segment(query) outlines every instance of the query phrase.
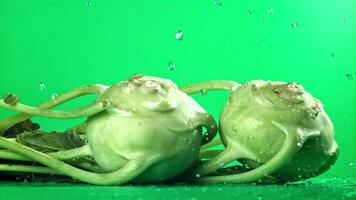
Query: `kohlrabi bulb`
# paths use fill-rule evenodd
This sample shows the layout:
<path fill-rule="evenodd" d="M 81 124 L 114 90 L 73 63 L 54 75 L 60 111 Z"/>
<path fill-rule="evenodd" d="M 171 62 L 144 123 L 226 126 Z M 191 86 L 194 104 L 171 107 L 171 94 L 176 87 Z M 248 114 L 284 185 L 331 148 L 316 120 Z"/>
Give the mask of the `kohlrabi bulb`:
<path fill-rule="evenodd" d="M 144 182 L 148 182 L 166 180 L 174 177 L 178 175 L 191 165 L 198 155 L 201 143 L 205 143 L 211 140 L 216 134 L 216 124 L 212 117 L 194 100 L 189 96 L 179 90 L 176 85 L 169 80 L 155 77 L 139 75 L 136 75 L 128 80 L 119 83 L 107 89 L 97 100 L 109 103 L 108 108 L 104 111 L 89 118 L 86 123 L 86 132 L 88 136 L 88 142 L 95 161 L 106 172 L 111 172 L 124 167 L 129 160 L 138 160 L 146 169 L 133 181 Z M 209 132 L 202 138 L 202 127 L 206 128 Z"/>
<path fill-rule="evenodd" d="M 236 160 L 252 169 L 262 166 L 276 156 L 286 142 L 288 138 L 296 138 L 295 142 L 288 144 L 297 150 L 280 156 L 289 156 L 285 163 L 281 163 L 278 168 L 276 168 L 268 174 L 284 181 L 294 181 L 304 179 L 318 175 L 331 167 L 334 163 L 338 155 L 338 146 L 334 139 L 334 130 L 333 125 L 319 100 L 315 99 L 310 93 L 306 92 L 300 84 L 272 81 L 265 81 L 259 80 L 249 82 L 231 93 L 229 100 L 225 105 L 220 117 L 221 133 L 223 143 L 233 155 L 235 151 Z"/>

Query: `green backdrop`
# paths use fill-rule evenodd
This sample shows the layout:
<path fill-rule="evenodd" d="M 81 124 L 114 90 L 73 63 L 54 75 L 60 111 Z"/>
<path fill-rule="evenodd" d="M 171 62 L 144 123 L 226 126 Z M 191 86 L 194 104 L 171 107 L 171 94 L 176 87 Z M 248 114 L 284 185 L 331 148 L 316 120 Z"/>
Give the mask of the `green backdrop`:
<path fill-rule="evenodd" d="M 355 0 L 331 0 L 327 1 L 293 0 L 287 1 L 197 0 L 193 1 L 165 0 L 147 0 L 87 1 L 83 0 L 61 1 L 52 0 L 34 1 L 0 0 L 0 95 L 14 93 L 20 96 L 22 103 L 34 105 L 49 99 L 54 94 L 59 94 L 85 84 L 101 83 L 109 85 L 128 78 L 135 73 L 139 73 L 163 77 L 171 79 L 180 86 L 196 82 L 215 79 L 231 79 L 242 83 L 255 79 L 294 81 L 301 83 L 309 92 L 322 101 L 335 126 L 336 139 L 340 147 L 340 157 L 334 167 L 322 177 L 356 177 L 355 124 L 355 57 L 356 53 Z M 217 118 L 228 94 L 216 91 L 210 92 L 205 96 L 197 95 L 193 96 Z M 45 130 L 62 130 L 71 126 L 81 120 L 52 120 L 36 118 Z M 69 108 L 90 102 L 92 98 L 88 97 L 68 103 L 60 108 Z M 0 118 L 8 116 L 14 112 L 0 110 Z M 180 31 L 184 34 L 181 40 L 176 39 L 176 31 Z M 42 81 L 46 90 L 39 89 Z M 175 69 L 168 67 L 173 61 Z"/>

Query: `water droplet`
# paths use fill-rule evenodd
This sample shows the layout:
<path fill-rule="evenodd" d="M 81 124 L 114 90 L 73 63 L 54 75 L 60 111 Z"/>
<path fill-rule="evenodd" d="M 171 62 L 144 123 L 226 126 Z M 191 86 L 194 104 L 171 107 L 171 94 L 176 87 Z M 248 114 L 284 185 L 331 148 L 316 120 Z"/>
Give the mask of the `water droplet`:
<path fill-rule="evenodd" d="M 168 67 L 169 71 L 172 71 L 176 69 L 176 64 L 172 61 L 171 60 L 168 64 Z"/>
<path fill-rule="evenodd" d="M 246 11 L 248 12 L 248 15 L 252 15 L 252 11 L 250 10 Z"/>
<path fill-rule="evenodd" d="M 58 96 L 58 94 L 57 93 L 53 93 L 51 96 L 52 100 L 55 100 Z"/>
<path fill-rule="evenodd" d="M 200 90 L 201 97 L 202 96 L 206 96 L 208 94 L 207 90 Z"/>
<path fill-rule="evenodd" d="M 330 58 L 334 58 L 335 57 L 335 53 L 331 53 L 330 56 Z"/>
<path fill-rule="evenodd" d="M 298 27 L 300 25 L 296 22 L 292 22 L 294 23 L 291 23 L 290 27 L 291 25 L 291 29 L 292 27 L 293 29 Z"/>
<path fill-rule="evenodd" d="M 269 14 L 272 14 L 274 12 L 273 8 L 268 8 L 268 10 L 267 10 Z"/>
<path fill-rule="evenodd" d="M 345 79 L 348 80 L 353 80 L 354 78 L 353 74 L 347 73 L 349 74 L 345 74 Z"/>
<path fill-rule="evenodd" d="M 261 151 L 258 152 L 261 154 L 265 153 L 261 150 Z"/>
<path fill-rule="evenodd" d="M 193 135 L 196 136 L 198 134 L 198 130 L 195 129 L 193 132 Z"/>
<path fill-rule="evenodd" d="M 356 163 L 354 162 L 348 162 L 347 166 L 352 168 L 356 169 Z"/>
<path fill-rule="evenodd" d="M 302 145 L 302 144 L 298 142 L 297 145 L 299 147 L 303 146 Z"/>
<path fill-rule="evenodd" d="M 40 82 L 39 85 L 41 91 L 45 91 L 46 89 L 46 87 L 44 83 L 42 82 Z"/>
<path fill-rule="evenodd" d="M 214 0 L 215 5 L 220 6 L 222 6 L 222 1 L 220 0 Z"/>
<path fill-rule="evenodd" d="M 91 0 L 87 0 L 85 4 L 90 7 L 92 6 L 92 1 Z"/>
<path fill-rule="evenodd" d="M 347 19 L 342 19 L 342 24 L 347 24 Z"/>
<path fill-rule="evenodd" d="M 259 195 L 258 200 L 262 200 L 262 197 L 260 196 Z"/>
<path fill-rule="evenodd" d="M 183 32 L 180 30 L 178 30 L 175 34 L 176 40 L 180 41 L 183 40 Z"/>
<path fill-rule="evenodd" d="M 196 176 L 198 179 L 200 176 L 200 174 L 197 173 Z"/>

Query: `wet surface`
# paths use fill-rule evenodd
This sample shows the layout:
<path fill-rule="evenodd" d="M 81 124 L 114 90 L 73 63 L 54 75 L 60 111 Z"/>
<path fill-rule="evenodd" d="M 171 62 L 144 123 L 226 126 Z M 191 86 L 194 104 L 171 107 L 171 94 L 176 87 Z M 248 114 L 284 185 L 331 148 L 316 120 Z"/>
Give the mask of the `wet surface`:
<path fill-rule="evenodd" d="M 134 199 L 143 200 L 148 199 L 175 200 L 186 199 L 190 200 L 209 199 L 235 199 L 242 200 L 247 199 L 251 200 L 276 199 L 311 199 L 315 200 L 322 199 L 356 199 L 356 179 L 333 178 L 327 179 L 314 179 L 310 181 L 284 185 L 222 185 L 202 186 L 180 185 L 170 186 L 164 185 L 126 186 L 93 186 L 84 184 L 52 183 L 33 183 L 4 182 L 0 183 L 0 199 L 25 199 L 29 198 L 34 199 L 79 199 L 83 200 L 94 199 Z"/>

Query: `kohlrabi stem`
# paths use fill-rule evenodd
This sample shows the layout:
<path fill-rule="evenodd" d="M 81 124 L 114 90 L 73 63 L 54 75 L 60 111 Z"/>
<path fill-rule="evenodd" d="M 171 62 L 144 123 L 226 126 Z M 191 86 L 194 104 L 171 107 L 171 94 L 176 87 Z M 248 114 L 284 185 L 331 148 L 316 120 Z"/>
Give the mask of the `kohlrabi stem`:
<path fill-rule="evenodd" d="M 207 129 L 207 132 L 203 135 L 202 144 L 203 145 L 211 141 L 216 136 L 218 128 L 216 122 L 212 116 L 210 114 L 203 123 L 202 121 L 202 125 Z"/>
<path fill-rule="evenodd" d="M 70 160 L 87 156 L 92 156 L 91 151 L 88 145 L 87 145 L 74 149 L 67 150 L 65 151 L 61 151 L 50 153 L 45 153 L 48 155 L 54 158 L 61 160 Z M 13 160 L 24 161 L 30 161 L 32 160 L 20 154 L 7 150 L 0 150 L 0 158 L 3 159 Z"/>
<path fill-rule="evenodd" d="M 86 171 L 72 166 L 54 158 L 50 156 L 18 143 L 6 140 L 4 137 L 0 137 L 0 146 L 27 157 L 34 161 L 35 161 L 47 166 L 52 169 L 76 179 L 85 182 L 98 185 L 103 185 L 122 184 L 127 182 L 135 178 L 151 165 L 153 160 L 143 160 L 145 161 L 137 160 L 129 160 L 126 165 L 116 171 L 108 173 L 95 173 Z"/>
<path fill-rule="evenodd" d="M 219 138 L 214 138 L 213 140 L 208 143 L 205 144 L 201 146 L 202 147 L 199 149 L 204 150 L 214 147 L 217 147 L 221 145 L 222 145 L 221 139 Z"/>
<path fill-rule="evenodd" d="M 232 148 L 227 147 L 220 155 L 215 157 L 211 160 L 203 164 L 194 171 L 195 174 L 199 174 L 201 178 L 196 179 L 195 182 L 203 184 L 233 183 L 242 183 L 255 182 L 262 179 L 267 176 L 270 175 L 277 170 L 281 168 L 287 164 L 289 160 L 293 158 L 300 148 L 297 144 L 298 142 L 297 134 L 289 133 L 285 129 L 285 141 L 278 153 L 272 158 L 264 164 L 257 168 L 250 171 L 238 174 L 218 176 L 211 176 L 201 177 L 215 171 L 230 162 L 237 159 L 236 154 L 238 152 L 234 152 Z"/>
<path fill-rule="evenodd" d="M 97 96 L 101 94 L 106 90 L 107 86 L 101 85 L 90 85 L 86 86 L 83 86 L 58 96 L 53 100 L 50 100 L 43 103 L 36 107 L 41 110 L 45 110 L 50 109 L 63 103 L 75 98 L 86 95 L 91 94 L 96 94 Z M 0 130 L 4 130 L 20 122 L 24 121 L 33 117 L 33 115 L 26 113 L 21 113 L 0 121 Z"/>
<path fill-rule="evenodd" d="M 211 159 L 217 156 L 221 153 L 222 153 L 223 150 L 208 150 L 206 151 L 200 151 L 199 156 L 202 159 Z"/>
<path fill-rule="evenodd" d="M 52 118 L 67 119 L 78 118 L 87 117 L 95 114 L 104 110 L 107 105 L 105 102 L 100 102 L 102 101 L 95 102 L 88 106 L 81 108 L 74 109 L 70 110 L 61 111 L 57 110 L 43 110 L 39 108 L 25 105 L 19 103 L 15 105 L 11 105 L 7 104 L 2 100 L 0 100 L 0 107 L 1 107 L 17 111 L 31 115 Z"/>
<path fill-rule="evenodd" d="M 191 94 L 199 92 L 206 90 L 225 90 L 232 91 L 238 88 L 238 87 L 242 85 L 234 81 L 224 80 L 212 80 L 214 81 L 209 81 L 205 82 L 197 83 L 185 86 L 180 88 L 180 90 L 188 94 Z"/>
<path fill-rule="evenodd" d="M 21 165 L 19 165 L 1 164 L 0 165 L 0 171 L 4 171 L 19 172 L 39 173 L 44 174 L 58 175 L 62 175 L 64 174 L 60 173 L 59 172 L 49 168 L 40 166 Z"/>

